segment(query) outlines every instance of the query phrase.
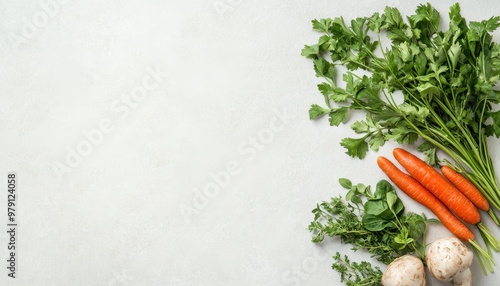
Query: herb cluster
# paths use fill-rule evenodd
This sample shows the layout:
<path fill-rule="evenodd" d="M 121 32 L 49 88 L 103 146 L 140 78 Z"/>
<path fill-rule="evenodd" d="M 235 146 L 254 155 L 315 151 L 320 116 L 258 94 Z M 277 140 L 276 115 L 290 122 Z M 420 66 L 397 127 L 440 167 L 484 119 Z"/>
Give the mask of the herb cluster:
<path fill-rule="evenodd" d="M 403 203 L 397 195 L 393 186 L 384 179 L 377 183 L 375 192 L 372 192 L 370 187 L 363 184 L 353 184 L 347 179 L 339 179 L 340 185 L 348 190 L 345 202 L 341 196 L 334 197 L 328 202 L 321 202 L 313 211 L 314 219 L 309 226 L 309 230 L 314 233 L 312 242 L 322 242 L 326 236 L 333 237 L 339 237 L 342 243 L 353 245 L 352 249 L 356 251 L 362 249 L 367 251 L 379 261 L 388 264 L 396 258 L 405 254 L 416 254 L 423 260 L 425 253 L 425 247 L 424 236 L 428 220 L 424 216 L 409 212 L 405 213 Z M 334 264 L 334 270 L 340 268 Z M 341 261 L 337 257 L 338 263 Z"/>

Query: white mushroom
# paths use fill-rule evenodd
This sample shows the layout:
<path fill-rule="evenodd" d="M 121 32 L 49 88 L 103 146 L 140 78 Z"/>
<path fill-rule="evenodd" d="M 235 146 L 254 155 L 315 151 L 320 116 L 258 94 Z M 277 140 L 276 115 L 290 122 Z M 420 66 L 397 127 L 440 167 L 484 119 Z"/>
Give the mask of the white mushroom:
<path fill-rule="evenodd" d="M 384 286 L 425 286 L 426 282 L 424 266 L 422 262 L 419 258 L 409 255 L 404 255 L 396 259 L 388 265 L 384 273 L 381 281 Z"/>
<path fill-rule="evenodd" d="M 450 237 L 437 240 L 427 247 L 426 252 L 426 259 L 427 265 L 432 275 L 437 279 L 441 281 L 450 282 L 454 277 L 456 275 L 469 268 L 472 263 L 473 255 L 472 251 L 468 248 L 456 237 Z"/>
<path fill-rule="evenodd" d="M 453 278 L 452 283 L 453 281 L 453 286 L 472 286 L 472 276 L 470 268 L 468 268 L 456 274 Z"/>

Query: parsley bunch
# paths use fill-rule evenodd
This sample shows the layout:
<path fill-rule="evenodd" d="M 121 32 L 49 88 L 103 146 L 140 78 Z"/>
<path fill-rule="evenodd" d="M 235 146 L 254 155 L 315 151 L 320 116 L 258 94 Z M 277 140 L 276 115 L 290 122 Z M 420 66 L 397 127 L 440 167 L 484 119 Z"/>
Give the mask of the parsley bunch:
<path fill-rule="evenodd" d="M 316 75 L 325 81 L 317 86 L 325 101 L 325 107 L 314 104 L 309 111 L 311 120 L 327 114 L 331 126 L 336 126 L 347 121 L 349 113 L 354 110 L 366 111 L 366 119 L 354 123 L 350 126 L 361 137 L 343 139 L 340 144 L 347 149 L 347 154 L 353 157 L 364 158 L 368 149 L 377 150 L 388 140 L 393 140 L 401 144 L 413 144 L 419 137 L 424 139 L 418 149 L 426 154 L 427 161 L 435 166 L 439 163 L 435 152 L 440 149 L 450 156 L 456 169 L 462 172 L 481 189 L 491 204 L 500 210 L 500 189 L 488 149 L 487 136 L 500 136 L 500 111 L 494 111 L 493 106 L 500 102 L 500 91 L 496 89 L 500 76 L 500 44 L 492 42 L 492 32 L 500 26 L 500 16 L 479 22 L 468 22 L 462 17 L 458 3 L 449 9 L 449 28 L 444 31 L 440 30 L 440 13 L 429 4 L 417 7 L 415 14 L 404 19 L 396 8 L 387 7 L 383 13 L 376 13 L 371 16 L 353 19 L 348 26 L 342 17 L 312 21 L 313 29 L 322 33 L 317 43 L 305 46 L 302 55 L 313 60 Z M 342 75 L 343 87 L 338 85 L 337 74 L 341 67 L 347 70 Z M 403 99 L 398 101 L 398 93 Z"/>

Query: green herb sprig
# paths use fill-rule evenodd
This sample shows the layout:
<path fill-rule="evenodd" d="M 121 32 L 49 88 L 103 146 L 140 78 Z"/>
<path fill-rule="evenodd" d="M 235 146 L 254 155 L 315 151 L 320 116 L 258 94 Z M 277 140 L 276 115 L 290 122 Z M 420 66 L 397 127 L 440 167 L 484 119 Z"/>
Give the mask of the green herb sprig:
<path fill-rule="evenodd" d="M 340 273 L 341 277 L 341 282 L 345 282 L 347 286 L 382 286 L 381 281 L 383 274 L 379 267 L 373 267 L 370 262 L 363 261 L 359 263 L 350 261 L 347 255 L 342 256 L 338 251 L 333 257 L 335 262 L 332 266 L 333 269 Z"/>

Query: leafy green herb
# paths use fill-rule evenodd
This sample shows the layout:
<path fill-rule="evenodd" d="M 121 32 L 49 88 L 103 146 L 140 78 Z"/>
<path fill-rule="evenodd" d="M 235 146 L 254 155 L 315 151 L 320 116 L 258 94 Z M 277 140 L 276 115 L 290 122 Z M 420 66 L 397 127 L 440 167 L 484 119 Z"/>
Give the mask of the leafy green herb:
<path fill-rule="evenodd" d="M 493 206 L 500 210 L 500 190 L 489 152 L 486 138 L 493 135 L 500 138 L 500 111 L 493 110 L 494 105 L 500 103 L 500 92 L 498 88 L 500 77 L 500 44 L 493 42 L 492 32 L 500 26 L 500 16 L 477 22 L 468 22 L 463 18 L 458 3 L 450 7 L 448 30 L 439 30 L 440 14 L 433 6 L 428 4 L 418 6 L 414 14 L 404 18 L 396 8 L 387 7 L 383 13 L 375 13 L 369 17 L 360 17 L 346 23 L 342 17 L 312 21 L 314 30 L 322 34 L 317 43 L 303 48 L 302 55 L 313 60 L 316 75 L 325 81 L 317 86 L 324 98 L 326 107 L 312 105 L 309 118 L 315 119 L 328 114 L 330 125 L 337 126 L 348 121 L 351 111 L 362 110 L 367 114 L 364 120 L 353 123 L 351 127 L 359 137 L 343 139 L 340 143 L 351 157 L 364 158 L 369 149 L 378 150 L 387 140 L 393 140 L 401 144 L 412 144 L 422 137 L 424 142 L 418 149 L 425 153 L 428 162 L 434 165 L 440 164 L 435 151 L 442 150 L 453 159 L 455 167 L 463 173 L 482 190 Z M 342 77 L 338 77 L 339 67 L 347 68 Z"/>
<path fill-rule="evenodd" d="M 424 236 L 426 228 L 426 217 L 411 212 L 405 213 L 403 203 L 396 194 L 394 187 L 384 179 L 377 183 L 375 192 L 372 192 L 370 187 L 363 184 L 353 184 L 350 180 L 342 178 L 338 181 L 342 187 L 348 190 L 344 201 L 341 196 L 332 198 L 329 202 L 321 202 L 313 211 L 314 219 L 309 226 L 309 230 L 314 233 L 312 242 L 322 242 L 326 236 L 333 237 L 339 237 L 342 243 L 353 244 L 352 250 L 364 249 L 381 262 L 388 264 L 397 257 L 410 253 L 415 253 L 423 259 L 425 252 Z"/>
<path fill-rule="evenodd" d="M 332 266 L 332 268 L 341 274 L 341 282 L 345 282 L 347 286 L 361 286 L 365 285 L 376 286 L 381 286 L 381 279 L 383 274 L 379 267 L 374 267 L 368 262 L 364 261 L 359 263 L 357 262 L 351 262 L 347 256 L 341 256 L 338 251 L 333 257 L 335 262 Z"/>

